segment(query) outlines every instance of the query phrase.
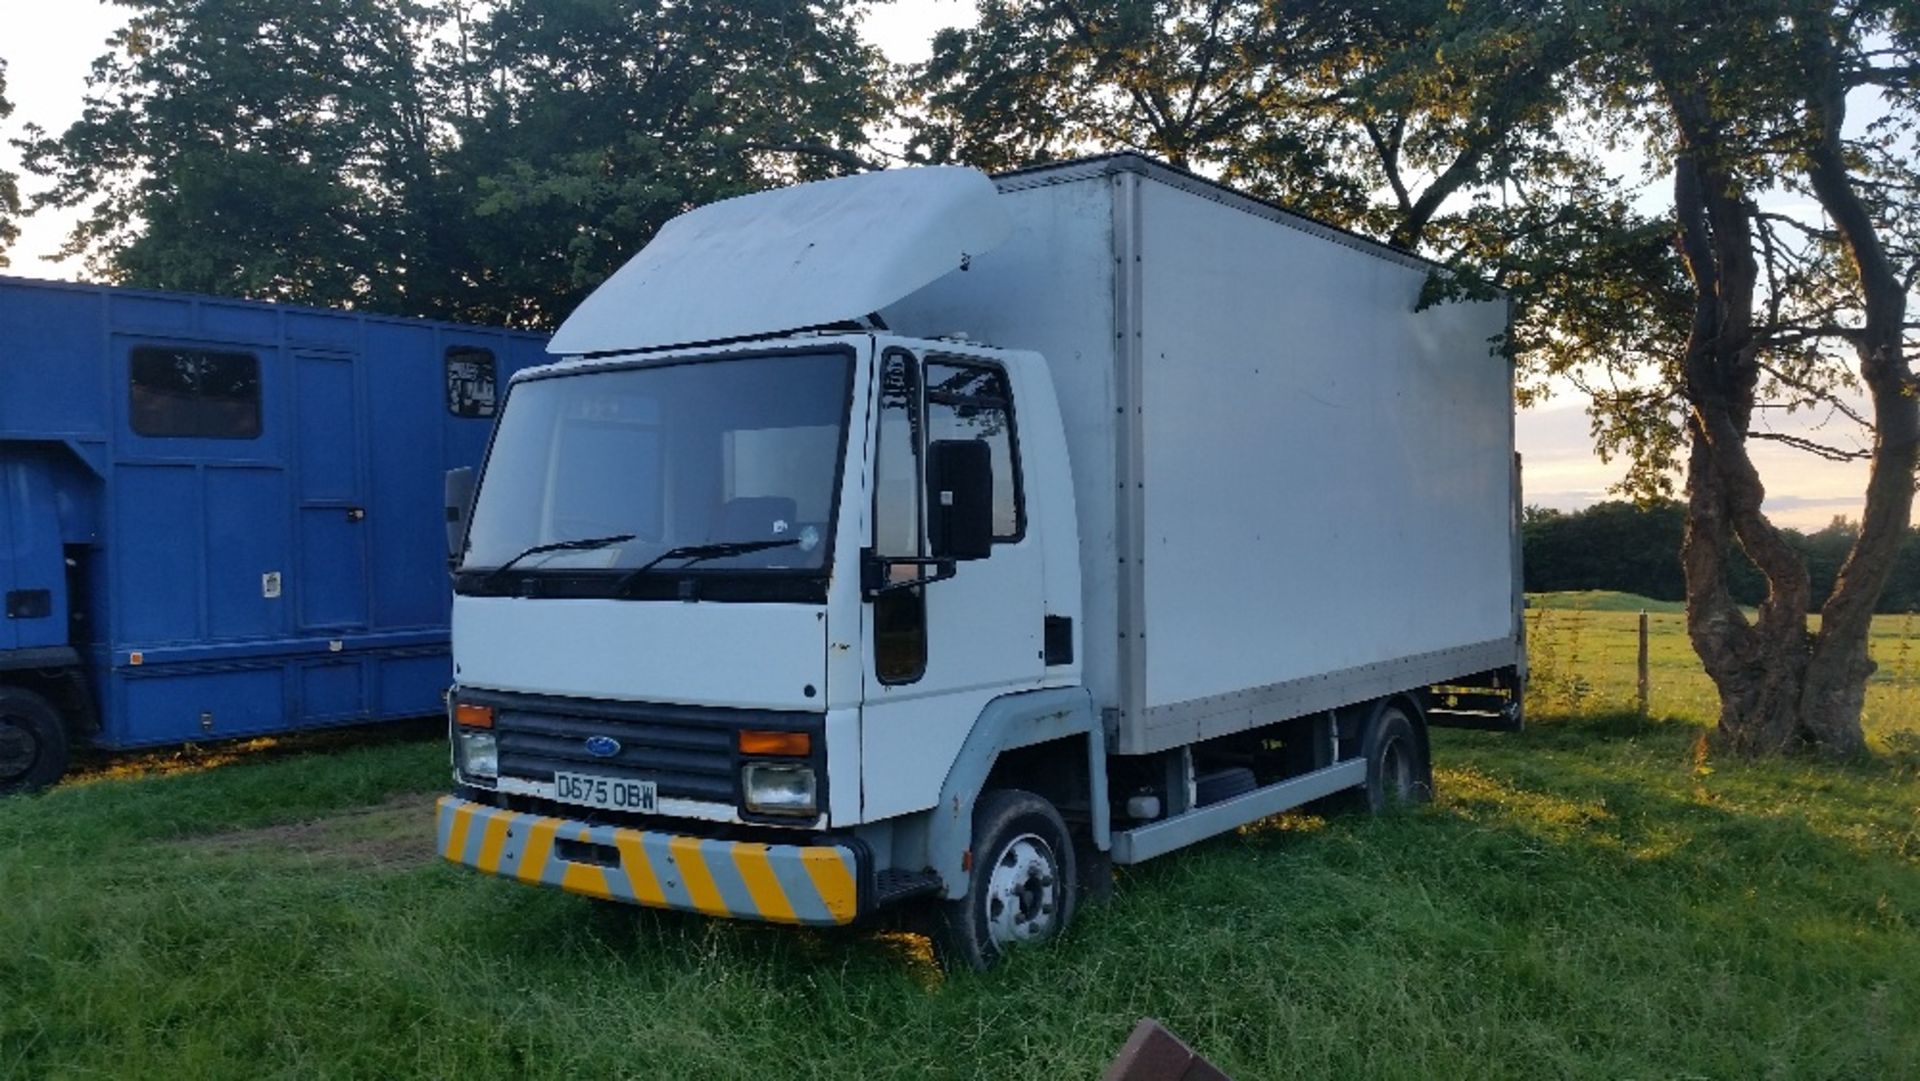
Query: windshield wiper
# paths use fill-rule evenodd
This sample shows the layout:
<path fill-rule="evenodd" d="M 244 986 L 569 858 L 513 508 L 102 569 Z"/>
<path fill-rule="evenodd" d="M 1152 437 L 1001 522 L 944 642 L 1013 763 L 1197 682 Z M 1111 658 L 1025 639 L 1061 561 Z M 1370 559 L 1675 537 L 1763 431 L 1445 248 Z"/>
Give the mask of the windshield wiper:
<path fill-rule="evenodd" d="M 539 544 L 525 549 L 491 570 L 484 572 L 482 584 L 491 584 L 521 560 L 535 555 L 558 551 L 588 550 L 605 547 L 634 539 L 635 535 L 630 533 L 590 538 L 584 538 Z"/>
<path fill-rule="evenodd" d="M 723 542 L 683 546 L 671 548 L 622 576 L 613 586 L 612 593 L 616 596 L 624 595 L 631 586 L 661 563 L 670 559 L 683 559 L 682 567 L 708 559 L 745 554 L 799 544 L 798 537 L 785 539 Z"/>

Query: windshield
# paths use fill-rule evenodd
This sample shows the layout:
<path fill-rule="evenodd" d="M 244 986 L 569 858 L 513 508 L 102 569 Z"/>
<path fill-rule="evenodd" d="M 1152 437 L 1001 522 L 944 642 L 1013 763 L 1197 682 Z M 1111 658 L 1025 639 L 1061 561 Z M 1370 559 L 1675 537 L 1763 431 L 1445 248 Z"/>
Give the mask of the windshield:
<path fill-rule="evenodd" d="M 850 400 L 852 356 L 844 351 L 820 352 L 639 366 L 528 380 L 514 385 L 499 422 L 474 509 L 461 571 L 463 591 L 479 573 L 505 568 L 500 576 L 596 576 L 607 587 L 637 574 L 822 573 L 827 563 Z"/>

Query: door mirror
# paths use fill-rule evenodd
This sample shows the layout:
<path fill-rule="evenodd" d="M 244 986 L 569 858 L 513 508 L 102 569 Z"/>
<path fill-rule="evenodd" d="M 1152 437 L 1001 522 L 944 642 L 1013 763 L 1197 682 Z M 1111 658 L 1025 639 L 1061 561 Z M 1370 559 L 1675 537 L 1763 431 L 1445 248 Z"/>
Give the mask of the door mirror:
<path fill-rule="evenodd" d="M 463 546 L 475 490 L 475 473 L 471 467 L 461 467 L 446 472 L 444 484 L 444 500 L 448 559 L 450 566 L 459 559 Z"/>
<path fill-rule="evenodd" d="M 989 557 L 993 540 L 993 471 L 989 445 L 983 440 L 966 439 L 962 440 L 935 440 L 929 444 L 927 469 L 929 542 L 933 558 L 972 561 Z"/>

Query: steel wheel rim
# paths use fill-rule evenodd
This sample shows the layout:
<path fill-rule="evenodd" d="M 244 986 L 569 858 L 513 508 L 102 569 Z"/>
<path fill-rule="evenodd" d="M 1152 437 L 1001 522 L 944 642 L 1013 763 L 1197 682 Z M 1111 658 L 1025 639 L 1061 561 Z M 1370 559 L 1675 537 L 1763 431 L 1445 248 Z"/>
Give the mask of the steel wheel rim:
<path fill-rule="evenodd" d="M 1058 866 L 1052 847 L 1040 837 L 1030 833 L 1017 836 L 1001 850 L 988 877 L 985 901 L 989 938 L 997 948 L 1034 941 L 1046 937 L 1057 925 L 1060 907 Z"/>

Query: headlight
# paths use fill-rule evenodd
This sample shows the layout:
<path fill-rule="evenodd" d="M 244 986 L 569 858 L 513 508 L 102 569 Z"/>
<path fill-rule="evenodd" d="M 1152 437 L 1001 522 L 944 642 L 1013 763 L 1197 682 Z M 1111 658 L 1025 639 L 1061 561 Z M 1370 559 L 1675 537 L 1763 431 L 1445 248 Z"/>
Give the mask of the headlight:
<path fill-rule="evenodd" d="M 498 758 L 496 737 L 492 732 L 464 730 L 457 731 L 456 744 L 458 759 L 457 765 L 462 774 L 479 779 L 494 780 L 498 775 Z"/>
<path fill-rule="evenodd" d="M 746 809 L 761 814 L 812 816 L 816 813 L 816 783 L 814 771 L 810 766 L 779 763 L 750 763 L 743 768 L 743 781 Z"/>

